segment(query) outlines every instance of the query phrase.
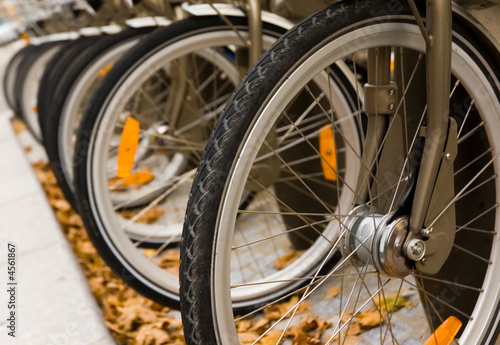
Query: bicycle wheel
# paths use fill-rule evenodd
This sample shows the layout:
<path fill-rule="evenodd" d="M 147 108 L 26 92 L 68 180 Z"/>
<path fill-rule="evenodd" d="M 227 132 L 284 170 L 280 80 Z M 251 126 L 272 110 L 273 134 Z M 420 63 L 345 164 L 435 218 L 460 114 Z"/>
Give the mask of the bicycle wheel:
<path fill-rule="evenodd" d="M 101 81 L 92 96 L 78 131 L 74 165 L 75 187 L 78 208 L 90 237 L 101 255 L 116 273 L 139 292 L 163 304 L 178 308 L 178 267 L 168 267 L 168 261 L 176 262 L 184 212 L 190 186 L 202 150 L 215 121 L 238 81 L 240 73 L 235 63 L 239 48 L 246 44 L 241 40 L 249 36 L 245 18 L 229 18 L 239 32 L 234 31 L 221 19 L 215 16 L 190 18 L 158 30 L 144 38 L 116 63 Z M 129 121 L 136 124 L 135 154 L 128 158 L 132 165 L 129 177 L 118 177 L 121 142 L 129 140 Z M 267 48 L 284 30 L 267 23 L 264 27 L 264 43 Z"/>
<path fill-rule="evenodd" d="M 76 132 L 84 106 L 97 82 L 111 65 L 115 61 L 137 42 L 141 36 L 151 32 L 156 27 L 148 27 L 137 29 L 129 29 L 115 35 L 106 36 L 85 50 L 69 65 L 60 65 L 54 68 L 54 74 L 62 76 L 54 90 L 57 95 L 53 100 L 48 108 L 45 121 L 46 132 L 53 134 L 45 136 L 44 143 L 52 169 L 65 196 L 72 206 L 76 207 L 73 191 L 73 154 Z"/>
<path fill-rule="evenodd" d="M 40 78 L 37 96 L 37 114 L 34 115 L 34 118 L 29 118 L 32 123 L 32 132 L 35 133 L 35 137 L 42 143 L 45 136 L 54 135 L 46 129 L 46 124 L 45 119 L 52 103 L 58 96 L 54 91 L 58 83 L 64 76 L 61 72 L 65 73 L 66 68 L 72 64 L 75 59 L 87 49 L 100 40 L 104 36 L 92 36 L 90 37 L 80 37 L 72 41 L 63 42 L 63 46 L 52 57 L 47 63 Z"/>
<path fill-rule="evenodd" d="M 21 62 L 27 54 L 31 53 L 37 49 L 36 46 L 28 45 L 28 46 L 21 48 L 10 60 L 5 70 L 5 73 L 3 79 L 3 90 L 5 98 L 9 107 L 13 110 L 16 115 L 18 115 L 19 111 L 16 107 L 16 93 L 15 86 L 18 73 L 19 75 Z"/>
<path fill-rule="evenodd" d="M 17 76 L 15 88 L 16 92 L 16 109 L 18 109 L 20 118 L 24 120 L 28 129 L 37 141 L 41 142 L 41 132 L 38 123 L 37 96 L 41 78 L 44 70 L 48 62 L 59 50 L 62 43 L 58 42 L 49 42 L 38 46 L 34 52 L 26 56 L 21 62 L 21 67 Z"/>
<path fill-rule="evenodd" d="M 456 207 L 456 233 L 451 253 L 437 274 L 421 273 L 414 262 L 404 256 L 398 243 L 407 230 L 407 215 L 393 213 L 405 199 L 417 166 L 421 127 L 425 119 L 425 42 L 406 1 L 344 1 L 312 16 L 284 35 L 252 68 L 236 90 L 216 126 L 201 160 L 188 204 L 181 250 L 181 296 L 184 330 L 188 344 L 411 344 L 424 343 L 450 315 L 463 322 L 457 336 L 445 344 L 492 344 L 495 340 L 499 312 L 500 250 L 497 236 L 498 192 L 497 183 L 500 117 L 498 62 L 481 37 L 468 28 L 467 22 L 455 15 L 453 25 L 451 122 L 456 124 L 458 153 L 454 159 L 454 174 L 445 178 L 454 182 L 454 198 L 446 207 Z M 388 143 L 397 154 L 379 157 L 375 164 L 368 166 L 360 162 L 362 152 L 374 142 L 365 143 L 366 116 L 360 107 L 350 114 L 338 113 L 332 105 L 338 92 L 335 88 L 321 89 L 312 86 L 339 61 L 351 61 L 355 74 L 364 75 L 367 49 L 383 49 L 392 51 L 391 77 L 399 86 L 401 100 L 395 106 L 396 114 L 387 120 L 383 144 L 397 128 L 399 139 Z M 287 254 L 286 234 L 306 226 L 319 234 L 301 253 L 293 253 L 294 261 L 285 267 L 275 267 L 274 260 Z M 368 169 L 375 178 L 366 205 L 355 205 L 358 174 Z M 246 314 L 235 317 L 233 306 L 252 293 L 257 297 L 262 293 L 268 299 Z M 240 209 L 239 202 L 250 184 L 260 186 L 254 191 L 269 200 L 253 208 Z M 317 202 L 316 210 L 299 207 L 296 201 L 279 193 L 278 184 L 283 184 L 302 193 L 302 198 Z M 275 156 L 280 163 L 280 173 L 261 183 L 258 163 Z M 281 225 L 275 219 L 280 216 L 298 218 L 304 225 L 292 228 Z M 250 233 L 245 225 L 267 223 L 273 232 Z M 298 281 L 307 283 L 289 294 L 291 301 L 282 300 L 280 292 Z M 322 178 L 324 189 L 331 189 L 330 197 L 318 194 L 314 185 Z M 333 268 L 327 266 L 330 256 L 340 253 L 344 256 Z M 299 163 L 316 164 L 318 169 L 305 172 Z M 245 277 L 233 268 L 243 263 L 248 266 Z M 309 154 L 295 148 L 303 142 L 310 148 Z M 251 274 L 258 269 L 265 270 L 262 276 Z M 384 153 L 383 147 L 374 151 Z"/>

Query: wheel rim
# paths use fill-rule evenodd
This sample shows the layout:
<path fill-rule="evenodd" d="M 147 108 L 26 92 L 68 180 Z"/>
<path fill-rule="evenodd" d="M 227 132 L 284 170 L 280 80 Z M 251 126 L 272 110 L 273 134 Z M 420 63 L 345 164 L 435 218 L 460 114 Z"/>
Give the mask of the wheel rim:
<path fill-rule="evenodd" d="M 326 61 L 335 61 L 360 47 L 366 48 L 374 46 L 399 46 L 424 52 L 424 42 L 416 26 L 395 23 L 393 24 L 382 24 L 373 30 L 369 27 L 358 29 L 341 36 L 325 47 L 317 51 L 309 57 L 300 70 L 288 75 L 283 86 L 275 90 L 262 111 L 267 115 L 259 117 L 252 126 L 252 131 L 247 136 L 245 145 L 239 150 L 238 157 L 243 157 L 234 163 L 223 198 L 218 217 L 215 252 L 217 260 L 213 264 L 212 296 L 214 301 L 213 315 L 217 330 L 216 335 L 221 343 L 228 344 L 237 342 L 237 336 L 234 325 L 231 300 L 226 297 L 234 292 L 230 289 L 234 284 L 225 263 L 231 261 L 232 243 L 226 239 L 233 238 L 234 223 L 238 221 L 236 217 L 238 210 L 233 202 L 244 189 L 244 183 L 238 183 L 242 176 L 248 176 L 253 161 L 257 155 L 264 138 L 258 139 L 256 133 L 267 133 L 282 110 L 292 97 L 284 94 L 293 94 L 304 84 L 303 80 L 309 80 L 307 76 L 317 74 L 327 65 Z M 465 53 L 463 49 L 454 44 L 452 70 L 464 87 L 474 99 L 478 99 L 476 106 L 489 125 L 483 130 L 493 148 L 498 148 L 499 143 L 492 130 L 498 125 L 499 104 L 491 99 L 497 97 L 479 68 Z M 483 290 L 478 299 L 473 313 L 467 316 L 475 321 L 468 323 L 460 338 L 460 343 L 478 343 L 484 336 L 496 310 L 498 294 L 495 288 L 500 282 L 500 277 L 496 277 L 492 272 L 498 271 L 497 265 L 498 247 L 497 241 L 492 241 L 492 252 L 483 283 Z M 494 159 L 492 165 L 498 171 L 498 160 Z M 492 207 L 491 211 L 497 215 L 497 207 Z M 479 92 L 477 85 L 486 86 Z M 495 200 L 499 198 L 495 190 Z M 386 335 L 390 332 L 386 326 Z"/>

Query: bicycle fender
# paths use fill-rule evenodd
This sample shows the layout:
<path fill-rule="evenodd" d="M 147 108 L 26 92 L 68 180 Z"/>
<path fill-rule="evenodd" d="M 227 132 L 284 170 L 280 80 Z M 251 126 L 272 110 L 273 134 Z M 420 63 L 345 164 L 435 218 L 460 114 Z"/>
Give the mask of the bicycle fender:
<path fill-rule="evenodd" d="M 166 26 L 172 23 L 172 20 L 170 20 L 164 17 L 157 16 L 153 17 L 147 17 L 135 18 L 124 21 L 126 25 L 132 28 L 139 28 L 156 26 L 161 27 Z"/>
<path fill-rule="evenodd" d="M 206 16 L 208 15 L 212 16 L 222 14 L 222 15 L 240 17 L 246 17 L 246 13 L 242 10 L 234 5 L 228 4 L 214 4 L 213 7 L 208 4 L 201 4 L 189 5 L 187 2 L 182 5 L 183 10 L 193 16 Z M 262 20 L 263 22 L 272 24 L 282 28 L 288 30 L 293 27 L 295 23 L 289 20 L 277 15 L 267 11 L 262 11 Z"/>
<path fill-rule="evenodd" d="M 454 16 L 453 20 L 458 20 L 462 22 L 465 26 L 479 37 L 481 37 L 481 40 L 491 53 L 498 64 L 500 64 L 500 45 L 496 38 L 475 18 L 463 8 L 456 4 L 452 2 L 452 9 Z"/>

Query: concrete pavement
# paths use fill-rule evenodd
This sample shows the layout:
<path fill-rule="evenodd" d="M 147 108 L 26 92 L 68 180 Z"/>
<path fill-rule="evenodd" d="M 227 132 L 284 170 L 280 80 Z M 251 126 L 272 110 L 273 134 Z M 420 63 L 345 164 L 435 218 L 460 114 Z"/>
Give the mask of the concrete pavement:
<path fill-rule="evenodd" d="M 22 146 L 11 125 L 12 112 L 8 108 L 0 91 L 0 344 L 45 345 L 107 345 L 115 343 L 104 324 L 101 313 L 72 251 L 58 224 L 41 187 L 35 176 Z M 9 58 L 19 47 L 19 43 L 0 48 L 0 80 L 3 80 L 3 73 Z M 40 148 L 33 145 L 32 159 L 42 158 L 44 153 Z M 21 137 L 24 146 L 30 140 L 28 132 L 22 132 Z M 9 249 L 11 257 L 15 261 L 8 261 Z"/>

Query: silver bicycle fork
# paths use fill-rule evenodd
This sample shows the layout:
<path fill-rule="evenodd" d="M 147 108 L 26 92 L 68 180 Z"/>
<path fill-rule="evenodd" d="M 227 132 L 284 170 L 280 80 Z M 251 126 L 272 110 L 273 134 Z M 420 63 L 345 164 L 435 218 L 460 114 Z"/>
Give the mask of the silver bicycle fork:
<path fill-rule="evenodd" d="M 410 237 L 422 234 L 426 237 L 432 236 L 427 241 L 427 251 L 429 260 L 417 262 L 417 269 L 424 273 L 437 273 L 446 260 L 452 248 L 455 235 L 455 208 L 453 200 L 455 196 L 453 178 L 453 162 L 457 153 L 457 144 L 456 123 L 449 117 L 449 100 L 451 69 L 452 24 L 452 15 L 451 0 L 427 0 L 427 28 L 423 29 L 422 21 L 415 8 L 413 0 L 409 0 L 417 19 L 426 43 L 427 63 L 427 124 L 425 146 L 416 187 L 414 201 L 409 220 Z"/>
<path fill-rule="evenodd" d="M 420 232 L 431 196 L 433 187 L 435 183 L 440 163 L 443 158 L 443 152 L 448 132 L 449 114 L 449 100 L 451 65 L 451 55 L 452 17 L 451 0 L 427 0 L 427 27 L 423 29 L 423 23 L 414 6 L 414 0 L 408 0 L 412 6 L 426 43 L 427 65 L 427 117 L 426 142 L 416 190 L 415 200 L 420 201 L 413 206 L 410 221 L 410 230 L 415 233 Z"/>
<path fill-rule="evenodd" d="M 453 171 L 453 162 L 456 155 L 456 125 L 449 115 L 449 107 L 451 68 L 452 10 L 451 0 L 426 0 L 426 23 L 421 17 L 413 0 L 408 0 L 426 45 L 426 70 L 427 122 L 419 128 L 420 136 L 425 137 L 425 144 L 416 182 L 409 218 L 408 232 L 402 250 L 407 258 L 414 261 L 417 269 L 422 273 L 433 274 L 439 270 L 448 256 L 453 245 L 455 229 L 455 221 Z M 358 180 L 356 203 L 360 205 L 370 200 L 370 182 L 376 180 L 376 165 L 379 169 L 385 155 L 393 157 L 399 153 L 394 150 L 397 145 L 391 141 L 391 129 L 387 131 L 387 123 L 394 121 L 398 94 L 398 86 L 391 81 L 391 48 L 371 48 L 368 53 L 368 76 L 365 88 L 365 111 L 368 115 L 366 138 L 367 144 L 364 148 L 362 162 L 363 167 Z M 379 151 L 381 144 L 384 148 Z"/>

